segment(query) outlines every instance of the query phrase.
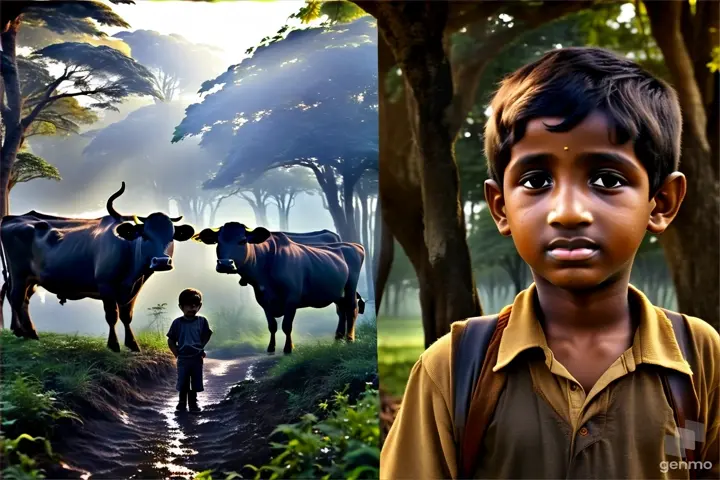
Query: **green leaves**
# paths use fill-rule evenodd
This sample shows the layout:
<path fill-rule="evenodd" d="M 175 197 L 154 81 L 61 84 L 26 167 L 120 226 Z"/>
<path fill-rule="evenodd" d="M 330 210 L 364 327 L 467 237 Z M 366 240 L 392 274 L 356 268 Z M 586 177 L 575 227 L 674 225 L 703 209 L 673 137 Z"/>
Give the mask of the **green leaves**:
<path fill-rule="evenodd" d="M 31 181 L 29 180 L 44 178 L 58 181 L 62 179 L 59 172 L 55 166 L 50 164 L 42 158 L 29 152 L 19 152 L 12 168 L 9 185 L 9 189 L 12 189 L 16 184 Z"/>
<path fill-rule="evenodd" d="M 97 37 L 103 37 L 107 35 L 98 28 L 97 24 L 108 26 L 130 28 L 129 24 L 113 11 L 111 6 L 95 1 L 82 0 L 78 1 L 34 2 L 24 11 L 23 22 L 29 26 L 42 27 L 59 34 L 74 34 L 91 35 Z M 117 3 L 129 3 L 127 2 L 113 2 Z"/>
<path fill-rule="evenodd" d="M 249 465 L 245 467 L 255 472 L 255 479 L 268 478 L 272 480 L 282 478 L 313 478 L 332 479 L 336 478 L 359 479 L 379 478 L 379 441 L 380 431 L 377 413 L 379 409 L 379 396 L 377 390 L 368 387 L 360 397 L 355 405 L 350 404 L 349 396 L 343 392 L 336 392 L 332 401 L 333 409 L 326 419 L 320 420 L 313 414 L 305 414 L 298 423 L 278 426 L 274 433 L 282 433 L 287 439 L 283 442 L 274 442 L 270 445 L 278 452 L 269 464 L 259 467 Z"/>
<path fill-rule="evenodd" d="M 73 81 L 76 87 L 100 102 L 104 100 L 110 104 L 118 103 L 125 97 L 131 95 L 147 95 L 157 98 L 161 98 L 161 94 L 155 88 L 153 75 L 147 68 L 116 49 L 104 45 L 94 46 L 86 43 L 72 42 L 66 42 L 48 46 L 33 53 L 30 58 L 41 57 L 56 62 L 64 64 L 69 67 L 68 80 Z M 101 81 L 100 85 L 94 86 Z"/>

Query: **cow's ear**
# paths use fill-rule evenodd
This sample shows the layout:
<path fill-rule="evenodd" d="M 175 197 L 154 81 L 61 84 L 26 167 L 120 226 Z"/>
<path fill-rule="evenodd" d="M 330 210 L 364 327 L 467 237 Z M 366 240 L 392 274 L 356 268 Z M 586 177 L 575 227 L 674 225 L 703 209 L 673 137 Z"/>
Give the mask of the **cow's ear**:
<path fill-rule="evenodd" d="M 193 226 L 185 224 L 183 225 L 175 226 L 175 230 L 174 232 L 173 239 L 180 242 L 186 241 L 192 238 L 195 232 Z"/>
<path fill-rule="evenodd" d="M 143 229 L 143 225 L 136 225 L 130 222 L 122 222 L 116 229 L 117 235 L 124 239 L 129 241 L 134 240 L 139 237 L 142 233 Z"/>
<path fill-rule="evenodd" d="M 258 244 L 263 242 L 267 240 L 271 235 L 269 231 L 263 227 L 259 227 L 247 232 L 247 239 L 249 243 Z"/>
<path fill-rule="evenodd" d="M 210 228 L 205 228 L 199 233 L 192 236 L 192 240 L 209 245 L 218 243 L 218 231 Z"/>

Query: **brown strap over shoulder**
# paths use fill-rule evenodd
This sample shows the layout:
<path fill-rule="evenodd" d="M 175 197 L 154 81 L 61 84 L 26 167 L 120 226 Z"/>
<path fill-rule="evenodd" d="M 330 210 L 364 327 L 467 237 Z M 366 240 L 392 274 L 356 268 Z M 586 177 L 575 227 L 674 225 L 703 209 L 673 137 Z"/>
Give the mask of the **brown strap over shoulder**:
<path fill-rule="evenodd" d="M 460 461 L 458 468 L 461 478 L 471 478 L 477 465 L 477 457 L 486 431 L 493 414 L 506 380 L 504 372 L 493 372 L 492 370 L 497 361 L 500 342 L 503 332 L 509 321 L 511 309 L 507 308 L 502 310 L 497 319 L 497 323 L 486 349 L 481 358 L 481 367 L 477 381 L 473 389 L 464 429 L 459 445 Z"/>
<path fill-rule="evenodd" d="M 679 428 L 692 428 L 687 422 L 698 422 L 698 403 L 692 380 L 689 376 L 676 371 L 668 371 L 665 377 L 666 387 L 670 394 L 668 398 L 675 415 L 675 421 Z M 671 321 L 675 336 L 684 358 L 692 367 L 694 363 L 694 351 L 692 347 L 689 330 L 683 315 L 665 309 L 661 309 Z M 694 461 L 694 449 L 685 448 L 685 461 L 690 462 Z M 688 469 L 692 479 L 695 477 L 695 469 Z"/>

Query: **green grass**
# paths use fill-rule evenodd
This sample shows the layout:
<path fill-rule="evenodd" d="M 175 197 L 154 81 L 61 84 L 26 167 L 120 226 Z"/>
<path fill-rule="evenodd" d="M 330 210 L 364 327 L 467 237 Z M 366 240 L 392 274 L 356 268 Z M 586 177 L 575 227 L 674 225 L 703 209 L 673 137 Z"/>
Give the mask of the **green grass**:
<path fill-rule="evenodd" d="M 350 344 L 332 340 L 298 345 L 293 351 L 292 355 L 282 357 L 269 372 L 275 382 L 289 394 L 289 408 L 294 412 L 313 412 L 321 402 L 330 398 L 338 391 L 342 391 L 349 385 L 351 392 L 358 394 L 363 391 L 367 382 L 377 378 L 377 329 L 374 322 L 364 322 L 356 327 L 356 341 Z"/>
<path fill-rule="evenodd" d="M 119 396 L 126 397 L 134 394 L 134 383 L 141 378 L 153 378 L 159 376 L 173 366 L 173 358 L 167 347 L 165 335 L 145 332 L 136 336 L 143 352 L 137 353 L 124 350 L 118 353 L 110 351 L 106 346 L 106 338 L 43 332 L 40 341 L 18 339 L 8 330 L 1 330 L 0 337 L 2 377 L 0 381 L 0 415 L 3 421 L 2 427 L 3 441 L 25 434 L 51 438 L 54 426 L 62 419 L 81 420 L 81 410 L 88 408 L 102 410 Z M 26 446 L 32 442 L 22 442 Z"/>
<path fill-rule="evenodd" d="M 416 317 L 395 317 L 381 316 L 378 322 L 378 368 L 381 387 L 390 394 L 399 396 L 403 394 L 409 373 L 421 354 L 424 350 L 424 336 L 421 319 Z"/>

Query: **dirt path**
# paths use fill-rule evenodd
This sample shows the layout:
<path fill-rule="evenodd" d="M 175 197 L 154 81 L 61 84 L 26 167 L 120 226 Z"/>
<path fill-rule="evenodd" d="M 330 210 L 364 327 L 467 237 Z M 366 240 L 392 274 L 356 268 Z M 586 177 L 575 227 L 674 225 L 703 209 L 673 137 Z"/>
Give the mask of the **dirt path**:
<path fill-rule="evenodd" d="M 248 431 L 246 439 L 250 440 L 255 412 L 240 413 L 223 401 L 230 388 L 240 382 L 263 375 L 272 363 L 272 357 L 257 355 L 228 360 L 206 358 L 204 370 L 205 391 L 197 395 L 203 412 L 196 414 L 174 412 L 178 399 L 174 386 L 175 375 L 170 375 L 167 381 L 153 389 L 144 400 L 125 407 L 124 411 L 115 412 L 121 421 L 89 419 L 77 434 L 64 439 L 59 451 L 64 458 L 81 472 L 67 472 L 71 477 L 90 478 L 192 478 L 193 474 L 206 469 L 225 467 L 229 464 L 243 466 L 243 454 L 236 440 L 239 431 Z"/>

